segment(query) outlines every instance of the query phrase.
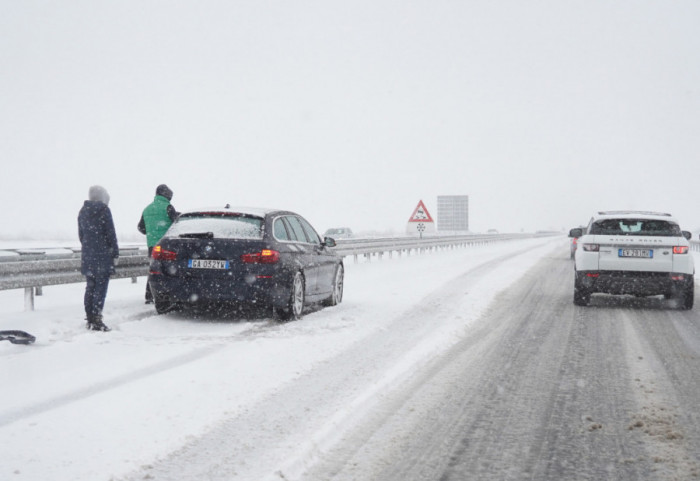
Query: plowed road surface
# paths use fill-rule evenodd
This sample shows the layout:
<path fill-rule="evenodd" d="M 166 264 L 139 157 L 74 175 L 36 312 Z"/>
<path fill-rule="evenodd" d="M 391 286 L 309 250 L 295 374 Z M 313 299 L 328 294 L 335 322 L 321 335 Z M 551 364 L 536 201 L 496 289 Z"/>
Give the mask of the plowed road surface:
<path fill-rule="evenodd" d="M 110 333 L 86 333 L 81 325 L 80 286 L 67 286 L 54 307 L 43 306 L 12 319 L 38 336 L 35 346 L 0 346 L 4 401 L 0 411 L 0 480 L 31 480 L 339 480 L 552 480 L 700 480 L 700 310 L 683 311 L 665 299 L 594 296 L 589 308 L 573 306 L 573 269 L 566 242 L 560 238 L 528 240 L 363 264 L 348 263 L 345 301 L 338 307 L 311 311 L 300 321 L 281 325 L 267 319 L 194 318 L 186 313 L 157 316 L 142 302 L 143 284 L 111 285 L 106 319 L 115 329 Z M 52 290 L 48 289 L 38 303 L 49 303 Z M 3 319 L 1 328 L 18 327 Z"/>

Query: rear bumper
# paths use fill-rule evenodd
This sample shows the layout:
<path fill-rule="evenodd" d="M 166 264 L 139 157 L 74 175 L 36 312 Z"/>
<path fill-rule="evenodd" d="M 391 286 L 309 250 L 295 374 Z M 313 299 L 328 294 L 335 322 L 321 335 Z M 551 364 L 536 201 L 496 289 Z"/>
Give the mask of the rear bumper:
<path fill-rule="evenodd" d="M 679 273 L 634 271 L 577 271 L 577 280 L 580 286 L 592 293 L 622 294 L 641 295 L 645 296 L 652 295 L 673 295 L 682 289 L 690 282 L 694 282 L 693 275 Z"/>
<path fill-rule="evenodd" d="M 196 305 L 217 302 L 231 302 L 261 306 L 280 307 L 284 305 L 289 296 L 289 283 L 281 283 L 272 278 L 261 278 L 250 276 L 243 280 L 238 280 L 221 278 L 215 279 L 178 277 L 151 273 L 149 277 L 149 284 L 157 299 L 184 305 Z"/>

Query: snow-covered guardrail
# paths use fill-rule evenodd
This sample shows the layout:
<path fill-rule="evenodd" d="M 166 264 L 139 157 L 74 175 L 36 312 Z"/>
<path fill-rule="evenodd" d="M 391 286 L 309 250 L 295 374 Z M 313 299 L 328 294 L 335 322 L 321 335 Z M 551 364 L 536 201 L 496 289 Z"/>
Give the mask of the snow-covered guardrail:
<path fill-rule="evenodd" d="M 337 241 L 337 246 L 334 250 L 344 257 L 353 256 L 356 262 L 361 255 L 369 261 L 373 255 L 381 259 L 385 254 L 391 257 L 395 253 L 400 256 L 404 253 L 409 254 L 413 252 L 423 252 L 438 249 L 473 246 L 509 240 L 535 237 L 545 235 L 554 235 L 551 233 L 545 234 L 509 234 L 442 236 L 425 236 L 421 238 L 412 237 L 343 239 Z"/>
<path fill-rule="evenodd" d="M 25 310 L 33 310 L 35 294 L 41 295 L 41 287 L 46 286 L 84 282 L 85 278 L 80 274 L 80 248 L 74 248 L 50 247 L 52 248 L 10 249 L 0 249 L 0 290 L 25 289 Z M 558 235 L 551 233 L 541 234 L 510 234 L 441 236 L 353 239 L 338 240 L 334 250 L 343 257 L 354 256 L 355 263 L 361 255 L 368 261 L 374 256 L 380 258 L 384 255 L 420 253 L 437 249 L 454 248 L 549 235 Z M 145 245 L 120 249 L 119 261 L 113 278 L 137 278 L 148 275 L 149 260 Z"/>
<path fill-rule="evenodd" d="M 700 252 L 700 241 L 695 241 L 691 240 L 690 242 L 691 250 L 698 252 Z"/>

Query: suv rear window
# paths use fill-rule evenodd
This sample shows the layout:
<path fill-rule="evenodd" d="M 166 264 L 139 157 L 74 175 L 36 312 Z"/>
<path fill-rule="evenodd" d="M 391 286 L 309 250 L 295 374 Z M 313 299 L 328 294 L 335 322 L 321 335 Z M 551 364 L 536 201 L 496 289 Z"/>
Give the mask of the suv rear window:
<path fill-rule="evenodd" d="M 680 228 L 677 224 L 668 221 L 649 219 L 626 219 L 610 219 L 600 220 L 593 223 L 590 229 L 590 234 L 609 235 L 624 235 L 647 236 L 682 236 Z"/>
<path fill-rule="evenodd" d="M 212 213 L 182 214 L 166 233 L 166 237 L 204 237 L 234 239 L 263 239 L 262 227 L 264 222 L 263 218 L 252 216 Z"/>

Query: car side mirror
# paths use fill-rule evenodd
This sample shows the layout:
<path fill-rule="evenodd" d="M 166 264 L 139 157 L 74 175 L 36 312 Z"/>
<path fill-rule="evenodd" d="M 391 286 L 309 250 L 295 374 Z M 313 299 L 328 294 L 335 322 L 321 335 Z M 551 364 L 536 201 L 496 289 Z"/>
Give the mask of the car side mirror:
<path fill-rule="evenodd" d="M 686 239 L 690 240 L 692 237 L 692 233 L 688 231 L 682 231 L 682 234 Z"/>
<path fill-rule="evenodd" d="M 324 245 L 329 248 L 336 247 L 337 243 L 336 242 L 333 238 L 329 237 L 325 237 L 324 240 Z"/>
<path fill-rule="evenodd" d="M 583 232 L 581 228 L 574 228 L 569 231 L 569 237 L 573 237 L 577 238 L 582 236 L 583 234 Z"/>

